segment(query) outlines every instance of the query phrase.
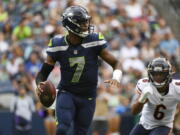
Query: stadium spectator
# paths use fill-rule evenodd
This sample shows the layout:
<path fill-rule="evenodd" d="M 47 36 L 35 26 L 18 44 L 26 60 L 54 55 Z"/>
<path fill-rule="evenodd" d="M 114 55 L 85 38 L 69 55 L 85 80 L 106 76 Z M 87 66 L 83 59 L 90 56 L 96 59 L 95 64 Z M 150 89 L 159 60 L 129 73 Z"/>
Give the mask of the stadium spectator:
<path fill-rule="evenodd" d="M 0 29 L 2 29 L 4 24 L 5 24 L 8 19 L 9 15 L 8 17 L 8 12 L 4 10 L 4 8 L 1 4 L 0 6 Z"/>
<path fill-rule="evenodd" d="M 130 59 L 134 57 L 138 57 L 139 55 L 139 51 L 135 45 L 135 42 L 132 40 L 127 40 L 125 45 L 121 48 L 119 54 L 120 52 L 120 59 L 121 57 L 122 61 L 128 59 Z"/>
<path fill-rule="evenodd" d="M 142 5 L 140 5 L 140 2 L 139 4 L 137 0 L 130 0 L 128 4 L 126 5 L 125 9 L 127 13 L 127 15 L 128 17 L 138 21 L 140 18 L 141 20 L 142 14 Z"/>
<path fill-rule="evenodd" d="M 172 31 L 168 31 L 166 32 L 165 32 L 163 37 L 164 37 L 162 41 L 160 43 L 159 47 L 161 51 L 165 53 L 167 57 L 172 57 L 174 55 L 178 56 L 180 53 L 180 44 L 178 42 L 173 36 L 171 32 Z"/>
<path fill-rule="evenodd" d="M 28 21 L 26 18 L 22 18 L 18 26 L 16 26 L 13 30 L 12 38 L 14 42 L 15 41 L 22 40 L 31 36 L 32 32 L 31 27 L 30 27 L 27 25 Z"/>
<path fill-rule="evenodd" d="M 14 134 L 17 135 L 32 135 L 31 131 L 32 127 L 32 123 L 31 125 L 32 119 L 32 115 L 34 111 L 35 113 L 35 108 L 34 103 L 31 97 L 26 94 L 26 88 L 24 86 L 20 85 L 18 90 L 18 96 L 13 99 L 12 102 L 11 107 L 10 109 L 13 114 L 14 112 L 14 130 L 15 128 Z"/>
<path fill-rule="evenodd" d="M 27 60 L 25 64 L 25 68 L 26 72 L 28 72 L 32 77 L 36 77 L 35 76 L 40 69 L 41 65 L 41 61 L 40 61 L 38 52 L 33 51 L 32 53 L 31 51 L 31 53 L 28 60 Z"/>
<path fill-rule="evenodd" d="M 9 44 L 5 41 L 4 36 L 4 35 L 1 31 L 0 33 L 0 54 L 1 54 L 6 51 L 8 50 Z"/>

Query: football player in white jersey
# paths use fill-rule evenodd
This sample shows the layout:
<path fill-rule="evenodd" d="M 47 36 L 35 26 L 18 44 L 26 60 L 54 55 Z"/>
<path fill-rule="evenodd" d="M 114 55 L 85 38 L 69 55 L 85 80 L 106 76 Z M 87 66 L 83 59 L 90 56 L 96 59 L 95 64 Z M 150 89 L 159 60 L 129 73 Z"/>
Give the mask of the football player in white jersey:
<path fill-rule="evenodd" d="M 137 84 L 136 89 L 137 93 L 135 101 L 132 105 L 132 112 L 133 114 L 137 114 L 141 112 L 140 122 L 134 127 L 130 133 L 130 135 L 169 135 L 173 126 L 173 122 L 177 104 L 180 100 L 180 80 L 178 80 L 172 79 L 172 70 L 171 65 L 167 59 L 163 58 L 155 58 L 148 66 L 148 78 L 140 79 Z"/>

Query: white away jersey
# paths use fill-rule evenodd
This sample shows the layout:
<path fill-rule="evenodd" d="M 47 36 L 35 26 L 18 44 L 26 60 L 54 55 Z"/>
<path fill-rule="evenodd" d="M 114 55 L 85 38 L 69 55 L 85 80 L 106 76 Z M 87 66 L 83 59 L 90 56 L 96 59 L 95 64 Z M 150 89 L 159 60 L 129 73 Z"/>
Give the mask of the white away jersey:
<path fill-rule="evenodd" d="M 150 86 L 153 90 L 153 94 L 149 96 L 148 97 L 148 101 L 144 106 L 142 112 L 142 114 L 140 120 L 140 124 L 141 124 L 147 129 L 151 129 L 160 126 L 167 126 L 171 128 L 173 127 L 174 114 L 175 114 L 177 104 L 180 100 L 180 80 L 172 80 L 172 81 L 169 86 L 169 90 L 167 94 L 165 95 L 161 95 L 157 90 L 149 81 L 146 77 L 145 79 L 140 79 L 137 84 L 136 89 L 138 92 L 139 93 L 143 92 L 144 88 L 150 85 Z"/>

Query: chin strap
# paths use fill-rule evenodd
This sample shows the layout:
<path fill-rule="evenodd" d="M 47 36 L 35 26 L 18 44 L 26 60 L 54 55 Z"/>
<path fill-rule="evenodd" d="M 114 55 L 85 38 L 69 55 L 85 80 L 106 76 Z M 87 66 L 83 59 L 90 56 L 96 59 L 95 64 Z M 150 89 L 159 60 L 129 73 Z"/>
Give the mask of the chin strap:
<path fill-rule="evenodd" d="M 46 81 L 51 71 L 53 70 L 54 66 L 47 63 L 44 63 L 41 69 L 38 73 L 36 77 L 36 82 L 37 86 L 40 82 Z"/>

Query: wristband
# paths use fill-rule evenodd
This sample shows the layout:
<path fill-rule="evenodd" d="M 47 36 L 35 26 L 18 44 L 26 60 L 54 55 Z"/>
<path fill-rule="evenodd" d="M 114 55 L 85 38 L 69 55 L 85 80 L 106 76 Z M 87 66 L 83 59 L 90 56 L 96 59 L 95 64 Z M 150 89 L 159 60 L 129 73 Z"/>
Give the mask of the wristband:
<path fill-rule="evenodd" d="M 119 83 L 122 77 L 122 71 L 118 69 L 116 69 L 113 71 L 113 75 L 112 79 L 117 80 Z"/>

